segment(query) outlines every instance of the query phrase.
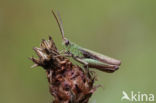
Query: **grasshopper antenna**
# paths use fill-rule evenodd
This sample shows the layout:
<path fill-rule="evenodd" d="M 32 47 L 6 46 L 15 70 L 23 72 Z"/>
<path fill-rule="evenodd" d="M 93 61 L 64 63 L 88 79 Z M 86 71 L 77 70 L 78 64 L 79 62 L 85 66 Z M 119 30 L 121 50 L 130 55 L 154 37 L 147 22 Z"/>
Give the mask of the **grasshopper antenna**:
<path fill-rule="evenodd" d="M 60 30 L 62 37 L 62 38 L 65 42 L 66 40 L 64 36 L 64 33 L 63 24 L 60 16 L 59 13 L 57 13 L 59 18 L 59 20 L 57 17 L 54 11 L 52 9 L 52 12 L 56 20 Z M 59 21 L 60 21 L 60 22 L 59 23 Z"/>

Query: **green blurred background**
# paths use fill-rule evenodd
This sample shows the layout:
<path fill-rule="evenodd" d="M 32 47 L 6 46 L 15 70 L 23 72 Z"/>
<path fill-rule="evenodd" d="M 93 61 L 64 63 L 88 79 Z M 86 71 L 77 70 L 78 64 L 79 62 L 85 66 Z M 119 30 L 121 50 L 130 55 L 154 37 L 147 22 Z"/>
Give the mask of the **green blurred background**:
<path fill-rule="evenodd" d="M 63 20 L 66 37 L 78 44 L 82 46 L 99 52 L 121 60 L 122 64 L 119 70 L 112 74 L 105 73 L 97 71 L 98 80 L 95 84 L 102 84 L 104 89 L 100 88 L 95 92 L 90 101 L 96 101 L 96 103 L 121 103 L 122 91 L 124 90 L 129 94 L 131 91 L 145 93 L 151 93 L 156 94 L 156 69 L 155 65 L 156 57 L 156 0 L 92 0 L 21 0 L 0 0 L 0 103 L 50 103 L 52 96 L 49 94 L 48 85 L 45 72 L 42 68 L 31 69 L 30 67 L 33 63 L 27 58 L 35 54 L 32 48 L 39 45 L 42 37 L 48 39 L 48 35 L 51 35 L 59 49 L 61 49 L 61 36 L 56 22 L 51 13 L 52 9 L 59 11 Z"/>

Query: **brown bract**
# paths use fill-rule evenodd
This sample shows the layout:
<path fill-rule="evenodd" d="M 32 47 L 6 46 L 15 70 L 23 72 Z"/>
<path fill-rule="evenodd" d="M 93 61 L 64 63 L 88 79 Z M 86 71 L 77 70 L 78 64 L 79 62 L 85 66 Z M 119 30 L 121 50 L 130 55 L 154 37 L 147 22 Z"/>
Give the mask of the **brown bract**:
<path fill-rule="evenodd" d="M 69 59 L 60 54 L 55 45 L 55 44 L 50 36 L 49 39 L 50 40 L 42 40 L 40 48 L 36 48 L 35 46 L 34 50 L 38 56 L 40 58 L 36 59 L 32 57 L 31 60 L 35 63 L 32 67 L 39 66 L 43 67 L 46 71 L 49 84 L 49 88 L 51 95 L 53 95 L 54 98 L 53 103 L 88 103 L 88 101 L 91 96 L 96 89 L 93 85 L 95 77 L 90 75 L 87 75 L 83 70 L 83 69 L 78 66 L 72 64 Z"/>

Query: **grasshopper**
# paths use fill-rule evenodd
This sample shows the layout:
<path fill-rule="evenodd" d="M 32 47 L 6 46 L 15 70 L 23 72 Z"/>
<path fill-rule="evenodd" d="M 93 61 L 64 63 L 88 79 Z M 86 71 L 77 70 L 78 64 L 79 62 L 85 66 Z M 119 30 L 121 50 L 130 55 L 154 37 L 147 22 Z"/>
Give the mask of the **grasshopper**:
<path fill-rule="evenodd" d="M 75 60 L 84 65 L 84 66 L 88 71 L 88 68 L 95 68 L 102 71 L 111 73 L 117 70 L 119 67 L 121 63 L 120 61 L 107 56 L 96 52 L 82 47 L 70 41 L 66 38 L 65 39 L 63 25 L 61 18 L 59 14 L 57 16 L 53 10 L 52 11 L 52 12 L 54 16 L 54 18 L 55 18 L 60 30 L 63 42 L 62 45 L 63 43 L 64 50 L 64 54 L 67 54 L 65 55 L 71 57 Z M 58 16 L 59 18 L 56 17 Z"/>

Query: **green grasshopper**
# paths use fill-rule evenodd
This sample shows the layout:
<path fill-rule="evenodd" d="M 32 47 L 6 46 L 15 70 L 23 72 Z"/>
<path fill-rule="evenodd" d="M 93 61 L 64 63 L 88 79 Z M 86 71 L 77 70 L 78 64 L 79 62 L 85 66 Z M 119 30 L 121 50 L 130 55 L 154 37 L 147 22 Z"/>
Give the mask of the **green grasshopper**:
<path fill-rule="evenodd" d="M 63 24 L 60 16 L 58 13 L 59 20 L 57 17 L 54 11 L 52 11 L 53 14 L 56 20 L 60 30 L 62 37 L 64 49 L 64 54 L 65 52 L 66 56 L 72 57 L 75 60 L 84 65 L 84 66 L 88 71 L 88 68 L 95 68 L 102 71 L 107 72 L 111 72 L 109 73 L 116 71 L 119 67 L 121 63 L 120 61 L 104 55 L 88 49 L 82 47 L 70 41 L 66 38 L 64 37 L 64 33 Z"/>

